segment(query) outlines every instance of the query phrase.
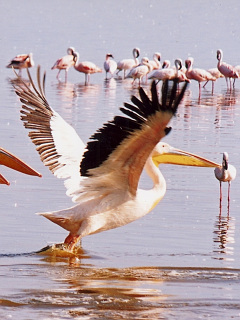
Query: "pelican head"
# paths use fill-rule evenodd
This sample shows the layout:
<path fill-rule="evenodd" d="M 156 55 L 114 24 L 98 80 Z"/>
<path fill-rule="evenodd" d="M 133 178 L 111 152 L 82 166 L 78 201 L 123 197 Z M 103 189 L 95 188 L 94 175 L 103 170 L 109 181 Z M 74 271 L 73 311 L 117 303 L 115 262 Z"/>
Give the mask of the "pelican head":
<path fill-rule="evenodd" d="M 164 142 L 159 142 L 154 149 L 152 153 L 152 159 L 156 166 L 160 165 L 161 163 L 179 165 L 189 166 L 206 167 L 220 167 L 221 165 L 217 163 L 200 156 L 178 149 L 175 148 Z"/>

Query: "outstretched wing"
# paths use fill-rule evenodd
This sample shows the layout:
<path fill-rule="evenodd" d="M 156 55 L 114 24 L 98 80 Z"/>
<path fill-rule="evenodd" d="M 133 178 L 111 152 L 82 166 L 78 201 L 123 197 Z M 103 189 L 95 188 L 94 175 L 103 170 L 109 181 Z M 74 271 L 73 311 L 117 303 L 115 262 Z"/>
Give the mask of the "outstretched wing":
<path fill-rule="evenodd" d="M 44 91 L 45 83 L 45 73 L 44 76 L 42 85 L 40 82 L 40 67 L 38 67 L 37 72 L 38 90 L 35 86 L 29 72 L 28 74 L 32 89 L 27 86 L 24 81 L 19 79 L 20 83 L 15 86 L 16 94 L 20 97 L 20 101 L 23 103 L 21 113 L 21 119 L 27 129 L 30 129 L 29 136 L 35 145 L 41 159 L 45 166 L 47 166 L 56 177 L 67 179 L 65 183 L 68 190 L 67 193 L 71 196 L 72 190 L 77 189 L 81 179 L 80 174 L 80 164 L 85 146 L 73 127 L 68 124 L 61 116 L 50 107 L 45 97 Z"/>
<path fill-rule="evenodd" d="M 82 181 L 78 196 L 76 193 L 76 201 L 85 201 L 91 199 L 98 199 L 108 198 L 108 205 L 110 205 L 108 195 L 115 194 L 124 197 L 124 193 L 134 197 L 136 194 L 140 176 L 147 159 L 156 145 L 170 130 L 167 126 L 170 120 L 175 113 L 187 87 L 186 82 L 179 94 L 177 90 L 177 80 L 163 83 L 162 90 L 162 95 L 161 104 L 159 101 L 155 82 L 152 83 L 151 90 L 152 97 L 151 101 L 142 88 L 139 89 L 140 99 L 134 96 L 131 98 L 132 104 L 125 103 L 121 111 L 127 116 L 117 116 L 110 122 L 106 124 L 93 135 L 87 145 L 87 150 L 84 154 L 81 164 L 81 175 L 88 177 Z"/>

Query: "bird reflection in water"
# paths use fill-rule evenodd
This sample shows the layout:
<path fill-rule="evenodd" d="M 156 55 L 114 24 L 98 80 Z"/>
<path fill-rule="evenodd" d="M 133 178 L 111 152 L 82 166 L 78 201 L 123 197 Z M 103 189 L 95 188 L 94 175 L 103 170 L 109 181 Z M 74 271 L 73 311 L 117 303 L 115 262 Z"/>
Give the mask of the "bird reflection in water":
<path fill-rule="evenodd" d="M 221 210 L 220 208 L 220 213 L 217 217 L 217 220 L 215 221 L 214 232 L 213 230 L 214 235 L 213 240 L 216 246 L 214 250 L 215 253 L 227 255 L 233 255 L 234 251 L 234 249 L 233 245 L 235 242 L 235 218 L 230 216 L 228 213 L 226 217 L 221 215 Z M 217 259 L 224 260 L 229 260 L 224 256 L 220 255 L 222 256 L 217 258 Z"/>

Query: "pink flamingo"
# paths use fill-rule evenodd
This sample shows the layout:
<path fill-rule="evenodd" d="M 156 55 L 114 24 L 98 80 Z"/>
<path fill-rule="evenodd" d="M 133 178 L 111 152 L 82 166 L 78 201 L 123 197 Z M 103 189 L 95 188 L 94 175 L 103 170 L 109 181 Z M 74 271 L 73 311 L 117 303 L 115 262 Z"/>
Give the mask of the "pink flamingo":
<path fill-rule="evenodd" d="M 206 81 L 210 81 L 208 80 L 214 81 L 217 79 L 209 73 L 209 72 L 204 69 L 197 68 L 193 68 L 193 64 L 194 60 L 192 57 L 190 57 L 184 61 L 187 69 L 186 74 L 186 75 L 188 79 L 192 79 L 199 82 L 199 98 L 201 94 L 201 82 Z"/>
<path fill-rule="evenodd" d="M 110 73 L 112 77 L 117 68 L 117 63 L 113 60 L 114 58 L 112 54 L 108 53 L 107 55 L 106 53 L 106 59 L 104 63 L 104 68 L 106 72 L 106 80 L 107 78 L 107 73 Z"/>
<path fill-rule="evenodd" d="M 225 76 L 217 69 L 219 68 L 211 68 L 207 70 L 215 79 L 216 80 L 212 80 L 212 94 L 214 90 L 214 83 L 217 79 L 222 78 Z M 204 83 L 203 88 L 205 88 L 205 87 L 209 81 L 208 79 L 205 84 Z"/>
<path fill-rule="evenodd" d="M 222 50 L 220 49 L 218 49 L 217 52 L 217 58 L 218 62 L 217 66 L 219 71 L 223 74 L 226 80 L 227 86 L 227 90 L 228 88 L 228 80 L 229 78 L 230 91 L 231 89 L 231 78 L 235 78 L 233 79 L 239 78 L 238 72 L 237 71 L 234 66 L 231 65 L 225 62 L 222 62 L 223 54 Z M 234 87 L 234 84 L 233 85 Z"/>
<path fill-rule="evenodd" d="M 138 56 L 139 58 L 140 53 L 140 49 L 138 48 L 134 48 L 133 51 L 133 55 L 134 59 L 124 59 L 118 62 L 117 65 L 117 70 L 118 68 L 117 76 L 119 72 L 123 70 L 124 72 L 124 77 L 125 79 L 126 71 L 131 69 L 138 65 L 139 63 Z"/>
<path fill-rule="evenodd" d="M 141 63 L 137 66 L 131 69 L 126 78 L 133 78 L 133 80 L 132 84 L 134 84 L 135 80 L 138 79 L 139 79 L 139 87 L 141 82 L 141 81 L 143 77 L 147 75 L 148 73 L 152 71 L 152 68 L 150 64 L 149 63 L 149 59 L 146 57 L 145 57 L 141 59 Z"/>
<path fill-rule="evenodd" d="M 153 60 L 150 60 L 149 62 L 152 67 L 152 70 L 157 70 L 161 68 L 161 62 L 160 64 L 161 54 L 159 52 L 155 52 L 153 56 Z"/>
<path fill-rule="evenodd" d="M 8 65 L 5 67 L 10 68 L 18 69 L 19 71 L 19 75 L 20 77 L 23 68 L 29 68 L 34 66 L 33 56 L 32 53 L 28 53 L 30 54 L 22 54 L 18 55 L 12 59 Z"/>
<path fill-rule="evenodd" d="M 176 59 L 175 62 L 175 66 L 170 68 L 170 62 L 169 60 L 165 60 L 163 63 L 163 68 L 159 70 L 156 70 L 149 78 L 149 79 L 153 79 L 161 81 L 170 80 L 177 78 L 179 82 L 188 81 L 189 81 L 186 76 L 184 72 L 182 70 L 182 60 L 180 59 Z"/>
<path fill-rule="evenodd" d="M 74 61 L 74 53 L 75 49 L 73 47 L 69 47 L 67 50 L 68 55 L 64 56 L 56 61 L 52 68 L 50 69 L 59 69 L 58 73 L 57 74 L 56 78 L 59 79 L 59 77 L 61 70 L 65 70 L 65 81 L 67 81 L 67 75 L 69 68 L 73 66 L 75 62 Z"/>
<path fill-rule="evenodd" d="M 89 83 L 90 78 L 90 74 L 99 73 L 103 72 L 102 71 L 102 69 L 97 66 L 92 62 L 88 61 L 79 62 L 79 54 L 78 52 L 74 52 L 74 59 L 75 63 L 74 66 L 75 70 L 79 71 L 80 72 L 85 73 L 85 84 Z"/>

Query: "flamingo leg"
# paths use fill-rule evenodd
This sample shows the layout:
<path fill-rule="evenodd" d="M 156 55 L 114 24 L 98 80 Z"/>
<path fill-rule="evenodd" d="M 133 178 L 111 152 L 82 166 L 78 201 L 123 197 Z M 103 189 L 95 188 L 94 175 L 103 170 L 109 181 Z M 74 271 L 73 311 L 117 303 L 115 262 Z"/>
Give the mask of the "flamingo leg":
<path fill-rule="evenodd" d="M 222 182 L 220 180 L 220 204 L 222 201 Z"/>
<path fill-rule="evenodd" d="M 204 89 L 205 87 L 209 81 L 208 79 L 203 86 Z"/>
<path fill-rule="evenodd" d="M 61 70 L 60 68 L 56 76 L 56 77 L 59 81 L 59 77 Z"/>

